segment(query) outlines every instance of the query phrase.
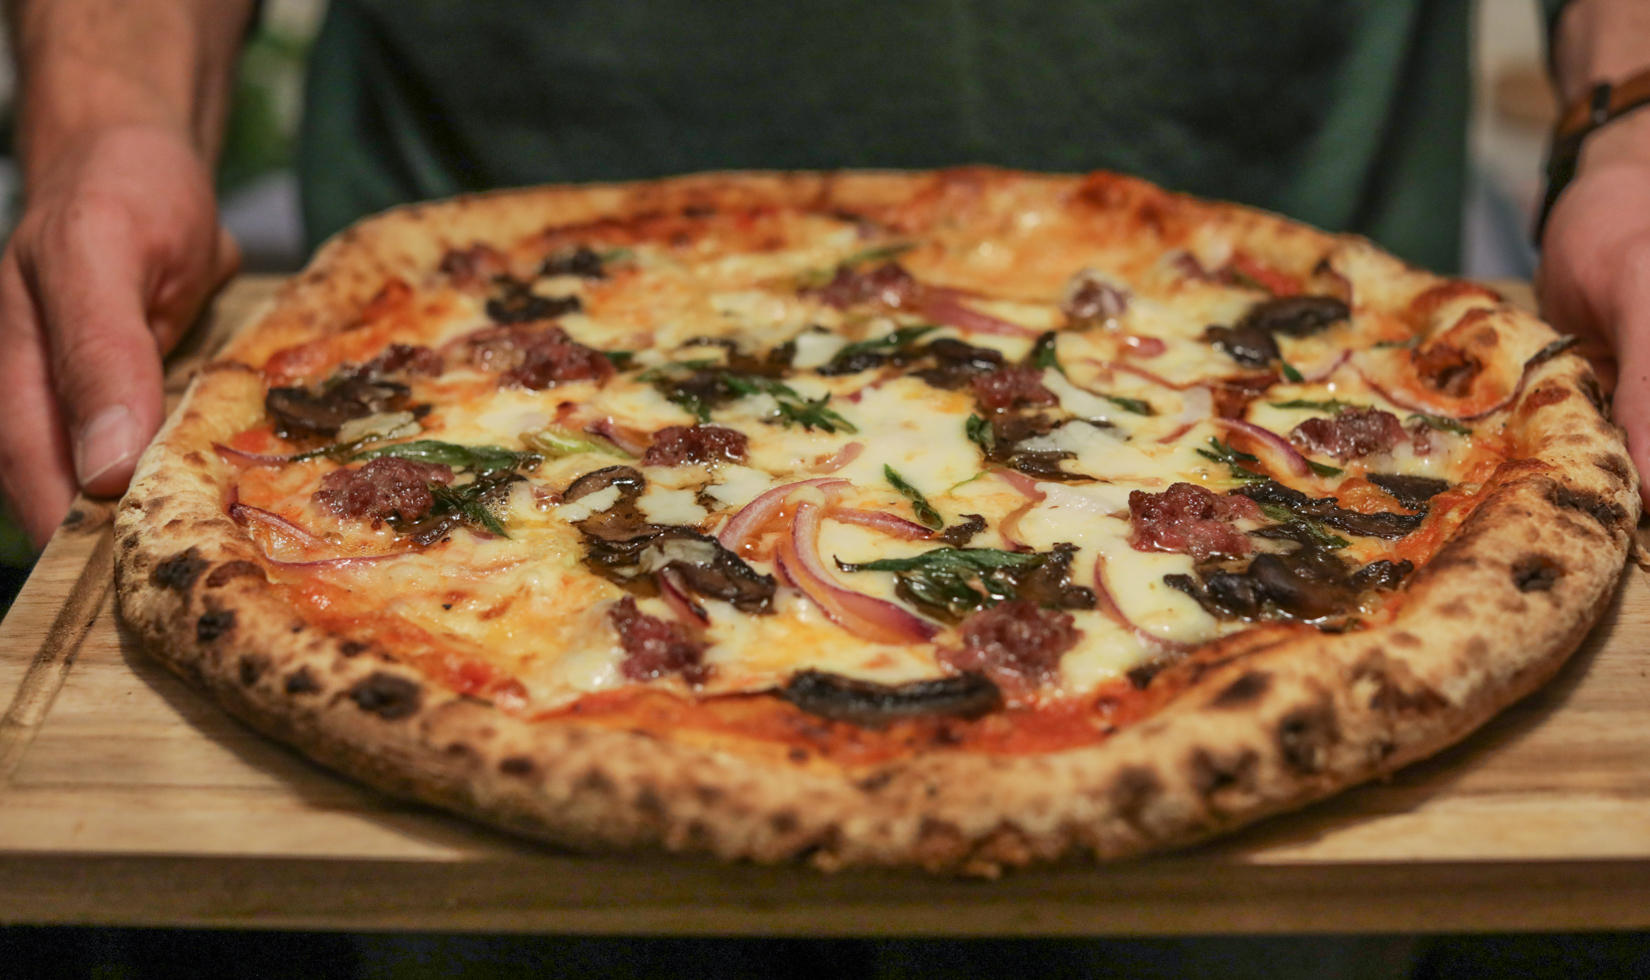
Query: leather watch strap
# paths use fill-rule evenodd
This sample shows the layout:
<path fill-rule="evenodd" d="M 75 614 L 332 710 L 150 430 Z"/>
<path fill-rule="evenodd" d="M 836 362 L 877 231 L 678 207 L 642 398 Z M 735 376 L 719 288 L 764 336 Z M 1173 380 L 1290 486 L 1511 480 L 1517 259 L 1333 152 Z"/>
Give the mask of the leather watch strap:
<path fill-rule="evenodd" d="M 1539 247 L 1549 215 L 1559 195 L 1574 177 L 1582 146 L 1587 136 L 1600 127 L 1633 110 L 1650 103 L 1650 68 L 1619 83 L 1600 82 L 1570 105 L 1560 117 L 1553 130 L 1546 166 L 1546 193 L 1534 230 L 1534 243 Z"/>

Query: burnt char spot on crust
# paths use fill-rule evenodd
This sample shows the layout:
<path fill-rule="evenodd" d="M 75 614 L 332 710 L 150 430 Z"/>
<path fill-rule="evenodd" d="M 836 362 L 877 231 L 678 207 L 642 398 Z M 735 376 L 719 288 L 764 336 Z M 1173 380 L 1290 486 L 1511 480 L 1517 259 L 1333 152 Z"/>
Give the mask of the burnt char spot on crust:
<path fill-rule="evenodd" d="M 593 768 L 584 772 L 578 779 L 575 785 L 576 791 L 606 796 L 614 795 L 617 791 L 617 787 L 609 777 L 599 769 Z"/>
<path fill-rule="evenodd" d="M 213 642 L 233 629 L 236 623 L 236 614 L 234 609 L 212 609 L 202 614 L 197 622 L 196 631 L 197 641 L 204 644 Z"/>
<path fill-rule="evenodd" d="M 387 721 L 401 720 L 416 713 L 422 704 L 422 690 L 419 684 L 407 678 L 383 672 L 375 672 L 353 685 L 347 696 L 363 711 L 375 714 Z"/>
<path fill-rule="evenodd" d="M 1473 610 L 1462 598 L 1456 598 L 1438 607 L 1437 614 L 1449 618 L 1463 619 L 1473 617 Z"/>
<path fill-rule="evenodd" d="M 250 576 L 262 575 L 262 569 L 256 563 L 242 560 L 235 560 L 223 564 L 214 569 L 207 577 L 205 583 L 208 588 L 219 588 L 236 578 Z"/>
<path fill-rule="evenodd" d="M 288 695 L 299 695 L 316 693 L 320 690 L 320 686 L 307 666 L 302 666 L 288 676 L 283 687 Z"/>
<path fill-rule="evenodd" d="M 632 807 L 636 814 L 646 820 L 653 822 L 662 822 L 667 815 L 667 810 L 664 802 L 656 788 L 650 785 L 643 785 L 639 789 L 632 802 Z"/>
<path fill-rule="evenodd" d="M 1596 467 L 1615 478 L 1620 483 L 1624 485 L 1631 483 L 1633 471 L 1629 462 L 1620 456 L 1612 454 L 1597 457 L 1594 462 Z"/>
<path fill-rule="evenodd" d="M 525 777 L 532 775 L 536 768 L 531 758 L 524 756 L 509 756 L 500 760 L 499 765 L 500 772 L 510 776 Z"/>
<path fill-rule="evenodd" d="M 367 651 L 369 645 L 361 641 L 351 640 L 345 640 L 340 643 L 338 649 L 340 654 L 347 658 L 353 658 Z"/>
<path fill-rule="evenodd" d="M 181 593 L 187 592 L 210 562 L 201 558 L 196 547 L 192 546 L 186 550 L 161 561 L 150 574 L 152 583 L 160 587 L 169 588 Z"/>
<path fill-rule="evenodd" d="M 1329 747 L 1339 739 L 1339 730 L 1334 708 L 1327 700 L 1298 707 L 1286 713 L 1279 722 L 1276 735 L 1279 749 L 1286 763 L 1296 771 L 1306 774 L 1316 773 L 1325 766 Z"/>
<path fill-rule="evenodd" d="M 1597 379 L 1590 372 L 1581 379 L 1580 387 L 1583 394 L 1601 416 L 1607 419 L 1610 417 L 1608 410 L 1609 404 Z"/>
<path fill-rule="evenodd" d="M 1626 510 L 1619 504 L 1607 500 L 1595 493 L 1566 486 L 1562 484 L 1555 484 L 1551 499 L 1558 507 L 1582 511 L 1588 514 L 1607 530 L 1612 531 L 1626 518 Z"/>
<path fill-rule="evenodd" d="M 238 676 L 242 685 L 248 687 L 254 686 L 268 669 L 270 665 L 269 659 L 265 656 L 254 654 L 248 654 L 241 657 L 238 664 Z"/>
<path fill-rule="evenodd" d="M 1271 674 L 1261 671 L 1248 671 L 1237 678 L 1217 694 L 1209 703 L 1211 707 L 1226 709 L 1244 707 L 1252 704 L 1265 695 L 1271 684 Z"/>
<path fill-rule="evenodd" d="M 1550 591 L 1557 580 L 1564 573 L 1560 563 L 1548 555 L 1532 553 L 1516 561 L 1512 566 L 1511 573 L 1514 584 L 1521 592 Z"/>
<path fill-rule="evenodd" d="M 1162 782 L 1154 770 L 1141 766 L 1127 766 L 1120 770 L 1110 790 L 1110 800 L 1113 807 L 1124 820 L 1132 825 L 1138 825 L 1145 809 L 1163 790 Z"/>
<path fill-rule="evenodd" d="M 1193 750 L 1188 760 L 1188 766 L 1194 790 L 1209 804 L 1211 797 L 1229 790 L 1243 791 L 1250 788 L 1259 762 L 1258 754 L 1254 750 L 1246 748 L 1227 756 L 1218 756 L 1206 748 L 1200 747 Z"/>
<path fill-rule="evenodd" d="M 1448 703 L 1436 690 L 1414 678 L 1403 664 L 1391 662 L 1379 648 L 1374 648 L 1353 667 L 1352 678 L 1355 683 L 1370 682 L 1375 689 L 1369 697 L 1369 707 L 1376 711 L 1401 714 L 1428 714 L 1444 709 Z"/>

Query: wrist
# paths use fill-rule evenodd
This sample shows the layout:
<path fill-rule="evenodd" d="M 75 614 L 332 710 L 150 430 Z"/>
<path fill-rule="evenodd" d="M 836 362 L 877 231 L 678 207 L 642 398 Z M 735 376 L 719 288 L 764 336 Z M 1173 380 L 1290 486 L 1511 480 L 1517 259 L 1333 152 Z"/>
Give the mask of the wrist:
<path fill-rule="evenodd" d="M 1618 82 L 1650 66 L 1650 50 L 1646 49 L 1644 38 L 1650 35 L 1650 7 L 1637 0 L 1573 0 L 1565 8 L 1556 26 L 1553 41 L 1553 66 L 1560 102 L 1567 105 L 1586 95 L 1590 88 L 1600 82 Z"/>
<path fill-rule="evenodd" d="M 20 94 L 18 129 L 19 155 L 26 187 L 100 133 L 125 128 L 161 130 L 178 135 L 208 167 L 215 157 L 228 104 L 236 54 L 251 5 L 245 0 L 12 0 Z"/>
<path fill-rule="evenodd" d="M 199 156 L 200 150 L 189 127 L 187 110 L 172 104 L 130 79 L 99 72 L 89 72 L 80 76 L 80 83 L 71 91 L 47 88 L 31 93 L 20 107 L 17 138 L 24 187 L 37 188 L 53 170 L 104 135 L 123 130 L 141 129 L 172 134 Z"/>
<path fill-rule="evenodd" d="M 1618 165 L 1650 165 L 1650 106 L 1644 106 L 1620 117 L 1590 134 L 1584 142 L 1577 166 L 1577 179 L 1589 172 Z"/>

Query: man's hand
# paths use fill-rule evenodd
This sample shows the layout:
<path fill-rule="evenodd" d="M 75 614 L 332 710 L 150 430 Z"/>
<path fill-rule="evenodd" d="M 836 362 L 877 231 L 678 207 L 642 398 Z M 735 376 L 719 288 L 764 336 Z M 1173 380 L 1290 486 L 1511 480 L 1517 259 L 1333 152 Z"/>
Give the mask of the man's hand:
<path fill-rule="evenodd" d="M 1590 349 L 1607 388 L 1614 386 L 1614 417 L 1627 433 L 1630 453 L 1641 474 L 1650 474 L 1650 116 L 1625 119 L 1593 135 L 1583 169 L 1554 206 L 1544 238 L 1543 260 L 1536 279 L 1543 312 L 1556 328 L 1594 342 Z M 1644 139 L 1647 151 L 1641 160 L 1632 143 Z M 1614 351 L 1614 363 L 1608 363 L 1606 351 Z"/>
<path fill-rule="evenodd" d="M 162 421 L 161 358 L 190 325 L 209 293 L 235 270 L 239 256 L 232 240 L 219 229 L 209 176 L 189 140 L 158 127 L 130 127 L 101 132 L 64 154 L 30 195 L 29 204 L 0 261 L 0 419 L 0 475 L 30 537 L 42 544 L 67 510 L 78 486 L 97 496 L 123 491 L 138 457 Z"/>
<path fill-rule="evenodd" d="M 1650 111 L 1650 107 L 1613 121 L 1587 138 L 1574 180 L 1558 198 L 1547 222 L 1536 284 L 1544 315 L 1556 328 L 1593 342 L 1591 351 L 1607 387 L 1614 382 L 1614 416 L 1627 432 L 1630 453 L 1642 477 L 1650 477 Z M 1561 100 L 1568 104 L 1600 81 L 1620 81 L 1650 66 L 1650 7 L 1639 0 L 1573 0 L 1562 16 L 1553 43 Z M 1650 504 L 1650 491 L 1640 488 Z"/>
<path fill-rule="evenodd" d="M 236 270 L 239 252 L 218 224 L 211 179 L 238 48 L 250 11 L 250 0 L 8 0 L 21 84 L 18 134 L 27 206 L 0 260 L 0 484 L 35 544 L 43 544 L 66 512 L 77 489 L 108 497 L 124 490 L 139 455 L 162 421 L 161 356 L 182 336 L 213 289 Z"/>

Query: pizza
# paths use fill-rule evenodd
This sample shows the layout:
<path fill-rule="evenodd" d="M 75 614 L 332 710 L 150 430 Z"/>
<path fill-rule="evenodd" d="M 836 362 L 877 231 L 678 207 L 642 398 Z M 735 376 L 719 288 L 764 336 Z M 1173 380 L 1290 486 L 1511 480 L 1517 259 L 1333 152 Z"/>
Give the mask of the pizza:
<path fill-rule="evenodd" d="M 1177 195 L 1120 175 L 1054 176 L 975 168 L 927 173 L 728 174 L 508 192 L 400 208 L 346 230 L 201 372 L 141 463 L 116 523 L 121 613 L 149 651 L 251 725 L 368 784 L 578 849 L 655 847 L 767 862 L 908 866 L 980 874 L 1082 852 L 1107 860 L 1188 844 L 1386 773 L 1454 742 L 1555 672 L 1611 596 L 1639 510 L 1637 480 L 1589 367 L 1554 331 L 1484 287 L 1412 269 L 1358 237 L 1328 235 L 1265 212 Z"/>

